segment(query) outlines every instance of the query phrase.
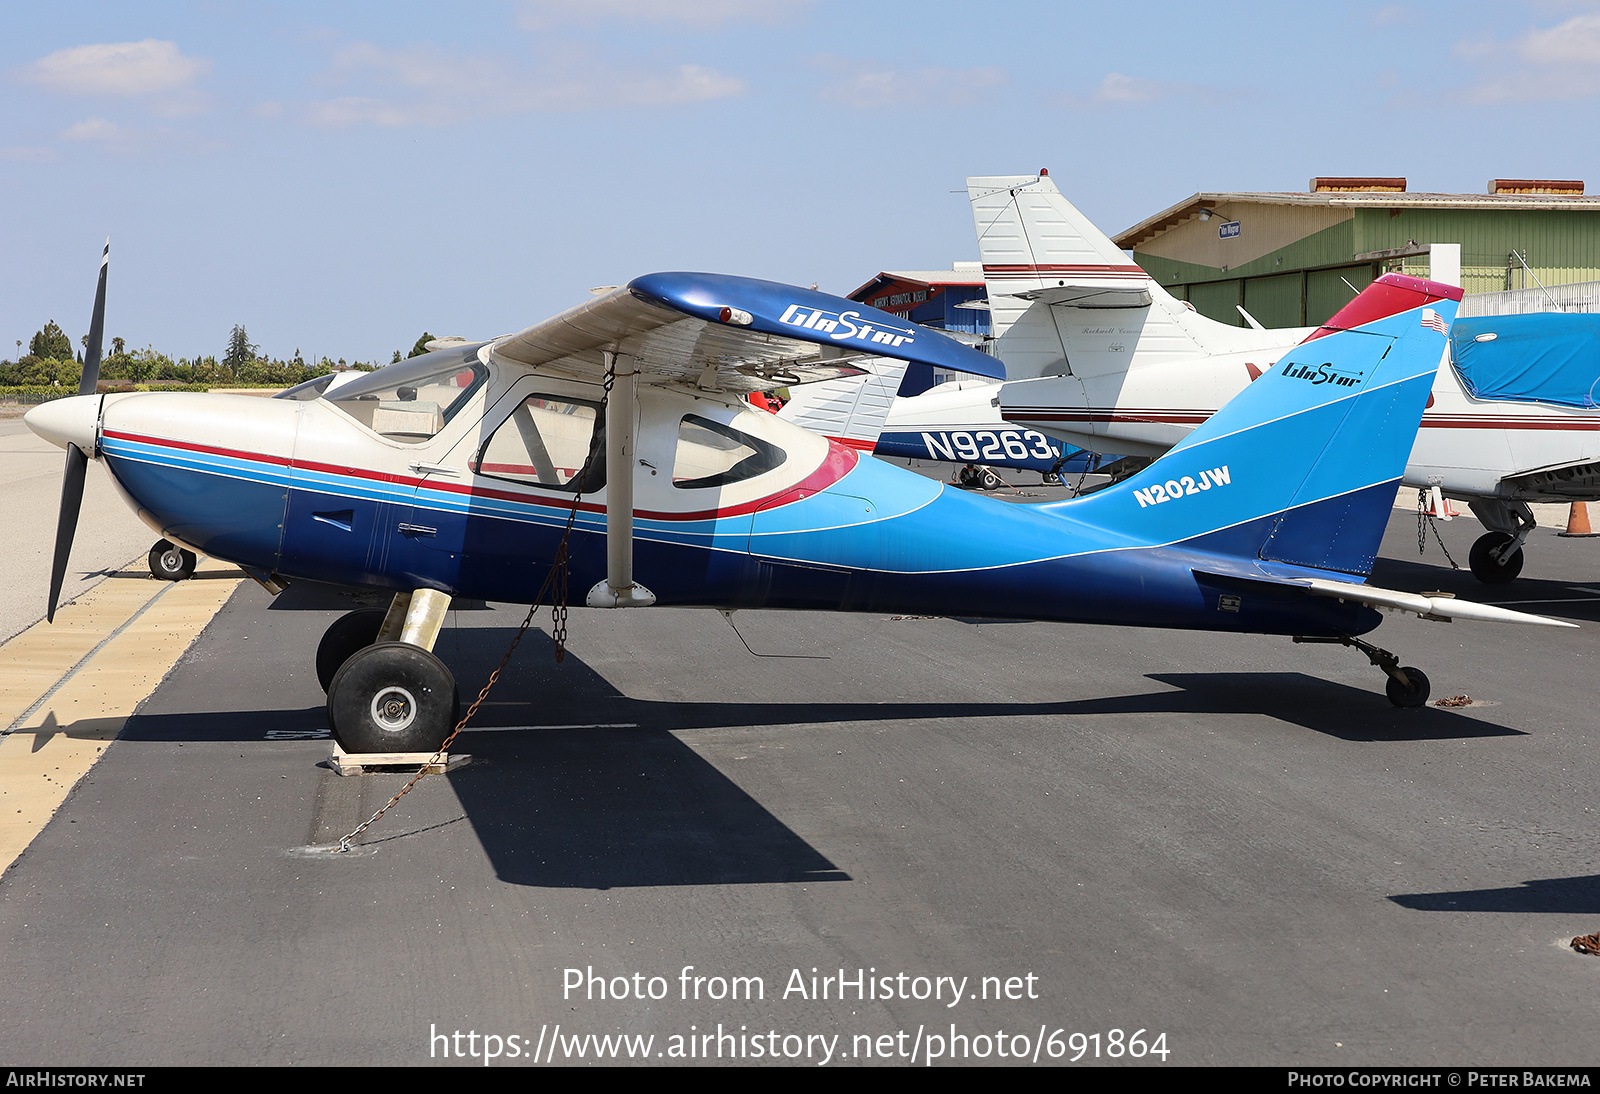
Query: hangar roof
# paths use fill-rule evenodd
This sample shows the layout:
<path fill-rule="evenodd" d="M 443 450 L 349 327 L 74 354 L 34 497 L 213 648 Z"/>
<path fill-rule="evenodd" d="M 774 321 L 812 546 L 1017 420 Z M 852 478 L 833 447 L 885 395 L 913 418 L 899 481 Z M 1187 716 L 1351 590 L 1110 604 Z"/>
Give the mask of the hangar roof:
<path fill-rule="evenodd" d="M 1377 191 L 1371 192 L 1199 192 L 1113 237 L 1115 244 L 1122 249 L 1133 250 L 1213 206 L 1230 203 L 1347 208 L 1355 209 L 1448 208 L 1483 210 L 1564 210 L 1600 211 L 1600 197 L 1564 197 L 1541 194 L 1461 194 Z"/>
<path fill-rule="evenodd" d="M 881 294 L 888 290 L 915 287 L 923 288 L 957 286 L 981 286 L 985 285 L 981 262 L 955 262 L 952 269 L 884 271 L 847 295 L 852 299 L 866 301 L 869 294 Z"/>

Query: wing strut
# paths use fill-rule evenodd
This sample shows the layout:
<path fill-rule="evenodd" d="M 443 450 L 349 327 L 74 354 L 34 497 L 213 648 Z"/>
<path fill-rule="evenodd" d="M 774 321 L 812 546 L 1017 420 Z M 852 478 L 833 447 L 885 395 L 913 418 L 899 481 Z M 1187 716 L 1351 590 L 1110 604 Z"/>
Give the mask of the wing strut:
<path fill-rule="evenodd" d="M 586 599 L 587 606 L 610 608 L 654 605 L 656 598 L 653 592 L 633 581 L 633 529 L 637 362 L 628 355 L 607 351 L 604 355 L 607 367 L 614 377 L 614 383 L 606 404 L 607 578 L 589 590 Z"/>

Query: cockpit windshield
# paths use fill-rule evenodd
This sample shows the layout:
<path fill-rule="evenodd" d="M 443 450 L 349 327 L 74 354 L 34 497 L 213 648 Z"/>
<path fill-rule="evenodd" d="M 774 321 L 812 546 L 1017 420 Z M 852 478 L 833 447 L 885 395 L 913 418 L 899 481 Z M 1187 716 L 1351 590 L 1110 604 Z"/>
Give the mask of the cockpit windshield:
<path fill-rule="evenodd" d="M 324 398 L 358 421 L 386 438 L 406 443 L 420 443 L 436 435 L 466 403 L 487 377 L 487 370 L 478 360 L 476 345 L 433 352 L 384 367 L 358 379 L 334 387 Z"/>

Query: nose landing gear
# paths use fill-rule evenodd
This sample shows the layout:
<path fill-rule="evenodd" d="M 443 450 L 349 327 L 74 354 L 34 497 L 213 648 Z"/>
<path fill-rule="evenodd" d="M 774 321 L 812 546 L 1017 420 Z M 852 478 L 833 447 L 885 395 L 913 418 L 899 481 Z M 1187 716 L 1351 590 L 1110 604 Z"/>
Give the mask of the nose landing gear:
<path fill-rule="evenodd" d="M 148 564 L 152 575 L 160 580 L 179 581 L 187 579 L 194 573 L 197 563 L 197 558 L 195 554 L 163 538 L 153 545 L 148 555 Z"/>

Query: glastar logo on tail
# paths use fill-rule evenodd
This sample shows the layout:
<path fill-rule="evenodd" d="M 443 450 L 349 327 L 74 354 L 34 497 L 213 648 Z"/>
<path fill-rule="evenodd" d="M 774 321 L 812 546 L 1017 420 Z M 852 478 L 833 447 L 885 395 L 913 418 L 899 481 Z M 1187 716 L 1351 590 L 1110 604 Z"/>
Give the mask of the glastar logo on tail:
<path fill-rule="evenodd" d="M 1281 371 L 1285 378 L 1309 380 L 1313 385 L 1332 383 L 1338 386 L 1354 386 L 1361 383 L 1364 373 L 1342 370 L 1327 362 L 1316 366 L 1291 362 Z"/>
<path fill-rule="evenodd" d="M 826 334 L 835 341 L 854 340 L 898 347 L 915 341 L 911 328 L 897 328 L 861 321 L 861 313 L 853 311 L 838 313 L 791 303 L 780 318 L 781 323 Z"/>

